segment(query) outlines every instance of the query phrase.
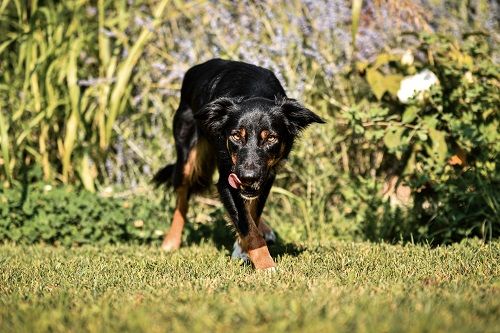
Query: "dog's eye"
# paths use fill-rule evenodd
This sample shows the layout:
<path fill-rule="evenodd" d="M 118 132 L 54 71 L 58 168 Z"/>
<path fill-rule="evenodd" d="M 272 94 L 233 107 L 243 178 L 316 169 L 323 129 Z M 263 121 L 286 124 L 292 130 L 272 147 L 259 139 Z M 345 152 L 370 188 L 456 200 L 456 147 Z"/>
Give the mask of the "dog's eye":
<path fill-rule="evenodd" d="M 278 137 L 275 135 L 271 134 L 266 138 L 266 142 L 269 143 L 274 143 L 278 141 Z"/>
<path fill-rule="evenodd" d="M 234 141 L 240 141 L 241 139 L 241 137 L 239 133 L 235 132 L 236 133 L 232 133 L 230 136 L 230 139 Z"/>

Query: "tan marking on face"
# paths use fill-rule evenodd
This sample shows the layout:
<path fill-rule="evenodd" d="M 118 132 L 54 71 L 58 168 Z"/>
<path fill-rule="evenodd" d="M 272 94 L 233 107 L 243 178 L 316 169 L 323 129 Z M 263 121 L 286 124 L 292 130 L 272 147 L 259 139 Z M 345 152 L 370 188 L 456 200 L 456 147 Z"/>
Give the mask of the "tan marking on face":
<path fill-rule="evenodd" d="M 283 157 L 285 149 L 285 146 L 282 142 L 280 149 L 280 151 L 278 157 L 274 157 L 267 161 L 267 164 L 268 168 L 271 168 L 275 166 Z"/>
<path fill-rule="evenodd" d="M 239 141 L 245 141 L 246 139 L 246 129 L 244 128 L 240 128 L 240 129 L 232 131 L 231 137 L 232 136 L 236 134 L 239 136 Z"/>
<path fill-rule="evenodd" d="M 270 133 L 271 132 L 267 130 L 263 130 L 260 134 L 261 139 L 264 141 L 266 140 Z"/>
<path fill-rule="evenodd" d="M 246 130 L 243 128 L 239 128 L 241 129 L 231 131 L 231 133 L 228 138 L 227 136 L 226 143 L 226 147 L 229 153 L 230 152 L 231 153 L 229 146 L 229 140 L 231 139 L 232 141 L 241 142 L 245 142 L 246 138 Z"/>

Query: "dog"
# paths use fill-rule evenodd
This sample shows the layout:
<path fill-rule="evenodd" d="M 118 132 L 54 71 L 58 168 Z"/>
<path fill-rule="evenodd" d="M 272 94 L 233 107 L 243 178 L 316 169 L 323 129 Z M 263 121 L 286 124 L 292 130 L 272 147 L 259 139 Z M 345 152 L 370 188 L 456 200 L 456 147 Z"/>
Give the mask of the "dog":
<path fill-rule="evenodd" d="M 269 253 L 267 242 L 275 241 L 275 235 L 271 228 L 261 219 L 262 211 L 280 165 L 288 156 L 299 133 L 313 123 L 325 123 L 320 117 L 293 99 L 288 98 L 280 82 L 270 70 L 244 62 L 214 59 L 188 69 L 183 79 L 179 106 L 174 116 L 173 128 L 177 158 L 176 164 L 167 165 L 154 176 L 153 181 L 158 185 L 164 183 L 173 185 L 177 197 L 172 224 L 163 241 L 162 248 L 168 252 L 180 248 L 182 232 L 186 218 L 189 197 L 210 187 L 214 170 L 218 169 L 219 179 L 217 183 L 218 192 L 238 235 L 232 256 L 251 261 L 256 269 L 275 269 L 275 263 Z"/>

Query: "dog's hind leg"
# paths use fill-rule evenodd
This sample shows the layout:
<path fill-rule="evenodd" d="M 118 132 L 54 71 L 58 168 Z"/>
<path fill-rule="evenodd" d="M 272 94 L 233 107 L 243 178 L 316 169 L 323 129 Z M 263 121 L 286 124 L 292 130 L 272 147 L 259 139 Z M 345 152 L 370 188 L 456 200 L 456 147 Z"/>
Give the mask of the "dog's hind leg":
<path fill-rule="evenodd" d="M 190 108 L 181 102 L 181 104 L 174 118 L 174 136 L 176 144 L 177 156 L 177 161 L 174 168 L 172 181 L 177 195 L 176 205 L 171 226 L 163 241 L 162 248 L 166 251 L 172 251 L 179 248 L 182 240 L 182 233 L 186 219 L 189 198 L 191 194 L 202 191 L 210 186 L 215 166 L 215 159 L 213 151 L 205 138 L 198 136 L 195 121 Z"/>
<path fill-rule="evenodd" d="M 177 201 L 175 209 L 171 226 L 163 241 L 162 245 L 162 249 L 168 252 L 173 251 L 179 248 L 181 243 L 182 236 L 182 232 L 184 227 L 188 206 L 189 193 L 188 192 L 187 187 L 181 186 L 176 190 L 177 196 Z"/>
<path fill-rule="evenodd" d="M 259 221 L 258 228 L 261 233 L 263 236 L 267 244 L 272 244 L 276 242 L 276 235 L 274 232 L 267 223 L 264 222 L 262 218 L 260 218 Z"/>
<path fill-rule="evenodd" d="M 198 164 L 198 146 L 196 145 L 191 148 L 188 154 L 188 158 L 182 166 L 181 179 L 173 182 L 178 183 L 176 187 L 176 192 L 177 198 L 171 227 L 165 237 L 162 246 L 165 251 L 172 251 L 178 249 L 180 246 L 182 237 L 182 233 L 184 226 L 188 209 L 188 204 L 189 198 L 195 177 L 197 162 Z"/>
<path fill-rule="evenodd" d="M 196 163 L 197 154 L 196 153 L 196 129 L 191 109 L 185 103 L 181 102 L 178 109 L 175 114 L 173 123 L 174 133 L 177 155 L 177 161 L 174 167 L 172 183 L 175 189 L 177 198 L 171 226 L 169 230 L 166 234 L 162 244 L 162 249 L 166 251 L 172 251 L 178 249 L 181 243 L 182 235 L 188 209 L 188 205 L 191 183 Z"/>

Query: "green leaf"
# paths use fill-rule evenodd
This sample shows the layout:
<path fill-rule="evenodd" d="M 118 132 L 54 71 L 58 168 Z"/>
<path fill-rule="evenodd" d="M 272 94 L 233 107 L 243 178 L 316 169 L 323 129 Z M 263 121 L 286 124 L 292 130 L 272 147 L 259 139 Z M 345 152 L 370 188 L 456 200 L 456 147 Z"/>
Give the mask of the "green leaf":
<path fill-rule="evenodd" d="M 383 138 L 384 143 L 388 149 L 392 150 L 400 146 L 402 142 L 402 135 L 404 131 L 404 127 L 392 127 L 390 128 L 389 128 L 384 136 L 384 140 Z"/>
<path fill-rule="evenodd" d="M 434 116 L 426 116 L 425 118 L 424 116 L 423 122 L 427 127 L 429 129 L 435 129 L 437 125 L 438 121 Z"/>
<path fill-rule="evenodd" d="M 424 142 L 428 140 L 428 136 L 426 131 L 424 130 L 418 130 L 417 133 L 417 135 L 419 139 L 420 140 Z"/>
<path fill-rule="evenodd" d="M 372 68 L 376 69 L 392 61 L 399 61 L 400 58 L 401 57 L 396 55 L 387 53 L 382 53 L 378 55 L 375 61 L 372 66 Z"/>
<path fill-rule="evenodd" d="M 416 150 L 413 150 L 404 168 L 403 173 L 405 175 L 410 175 L 415 172 L 416 166 Z"/>
<path fill-rule="evenodd" d="M 444 162 L 446 159 L 448 152 L 447 144 L 445 138 L 446 134 L 447 133 L 443 131 L 439 131 L 433 128 L 432 128 L 430 129 L 429 130 L 429 135 L 431 139 L 432 143 L 432 152 L 433 156 L 436 160 L 440 162 Z"/>
<path fill-rule="evenodd" d="M 373 63 L 373 68 L 376 69 L 383 65 L 387 63 L 391 60 L 391 55 L 387 53 L 382 53 L 377 56 L 374 65 Z"/>
<path fill-rule="evenodd" d="M 415 120 L 419 111 L 419 108 L 415 106 L 411 106 L 407 107 L 403 114 L 402 118 L 402 122 L 406 124 L 410 123 L 414 120 Z"/>
<path fill-rule="evenodd" d="M 368 62 L 364 61 L 359 61 L 357 62 L 356 63 L 356 68 L 358 72 L 364 72 L 368 66 L 369 64 Z"/>
<path fill-rule="evenodd" d="M 386 92 L 386 88 L 384 82 L 384 76 L 377 70 L 372 68 L 368 70 L 367 69 L 366 77 L 372 91 L 378 100 L 380 100 L 385 92 Z"/>
<path fill-rule="evenodd" d="M 400 84 L 403 79 L 403 76 L 398 74 L 390 74 L 392 75 L 388 75 L 384 76 L 384 83 L 386 91 L 388 91 L 391 95 L 396 96 L 398 91 L 400 87 Z"/>
<path fill-rule="evenodd" d="M 10 170 L 10 160 L 9 147 L 8 132 L 8 128 L 9 124 L 8 123 L 3 116 L 3 111 L 0 106 L 0 144 L 3 161 L 4 169 L 8 179 L 12 181 L 12 176 Z"/>

